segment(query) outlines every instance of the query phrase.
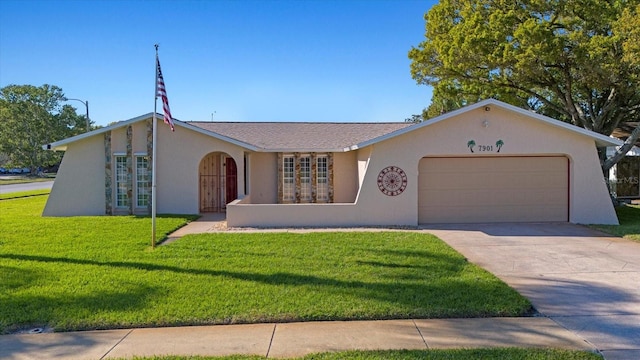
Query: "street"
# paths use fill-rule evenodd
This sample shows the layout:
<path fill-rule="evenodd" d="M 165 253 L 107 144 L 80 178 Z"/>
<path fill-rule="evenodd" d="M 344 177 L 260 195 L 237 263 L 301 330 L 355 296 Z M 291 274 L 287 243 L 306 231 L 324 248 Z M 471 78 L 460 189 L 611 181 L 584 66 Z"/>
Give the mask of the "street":
<path fill-rule="evenodd" d="M 18 192 L 35 190 L 50 189 L 52 188 L 54 181 L 45 181 L 43 182 L 34 182 L 30 183 L 16 184 L 0 185 L 0 194 L 4 194 L 14 192 Z"/>

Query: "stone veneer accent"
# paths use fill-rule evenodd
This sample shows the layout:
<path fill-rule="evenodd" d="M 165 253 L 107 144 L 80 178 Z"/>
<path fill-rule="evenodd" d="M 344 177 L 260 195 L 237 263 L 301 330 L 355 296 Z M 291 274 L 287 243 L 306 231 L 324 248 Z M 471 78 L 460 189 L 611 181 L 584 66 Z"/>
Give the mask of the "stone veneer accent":
<path fill-rule="evenodd" d="M 327 158 L 328 165 L 327 163 L 328 170 L 327 168 L 328 174 L 327 173 L 328 178 L 328 202 L 333 204 L 334 200 L 334 183 L 333 178 L 334 180 L 333 161 L 333 153 L 328 153 L 327 156 L 328 160 Z"/>
<path fill-rule="evenodd" d="M 283 203 L 283 153 L 278 153 L 277 156 L 277 169 L 278 173 L 277 190 L 278 194 L 277 195 L 277 202 L 279 203 Z"/>
<path fill-rule="evenodd" d="M 105 206 L 105 215 L 113 215 L 113 208 L 112 203 L 113 199 L 112 194 L 113 189 L 112 186 L 112 166 L 111 143 L 111 131 L 109 131 L 104 134 L 104 144 L 105 166 L 104 182 Z"/>
<path fill-rule="evenodd" d="M 132 167 L 133 159 L 132 143 L 133 133 L 133 126 L 129 125 L 126 130 L 126 160 L 127 182 L 126 187 L 127 191 L 127 195 L 128 207 L 129 215 L 133 215 L 134 211 L 133 186 L 133 171 Z"/>
<path fill-rule="evenodd" d="M 300 177 L 300 169 L 301 171 L 300 162 L 300 153 L 294 153 L 294 166 L 295 172 L 294 176 L 295 180 L 294 179 L 295 185 L 294 184 L 295 189 L 295 203 L 299 203 L 301 202 L 300 193 L 301 182 Z"/>
<path fill-rule="evenodd" d="M 311 153 L 310 155 L 311 169 L 311 173 L 310 175 L 312 180 L 311 183 L 311 202 L 316 204 L 317 200 L 317 172 L 316 153 Z"/>

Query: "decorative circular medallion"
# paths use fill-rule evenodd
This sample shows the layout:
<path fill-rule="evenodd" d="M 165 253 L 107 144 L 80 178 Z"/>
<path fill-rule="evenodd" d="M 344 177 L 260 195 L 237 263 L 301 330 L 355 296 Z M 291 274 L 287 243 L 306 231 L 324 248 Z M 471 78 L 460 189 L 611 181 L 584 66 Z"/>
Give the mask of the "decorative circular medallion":
<path fill-rule="evenodd" d="M 407 177 L 405 173 L 401 168 L 394 166 L 388 166 L 380 171 L 377 180 L 378 186 L 381 192 L 389 196 L 395 196 L 399 195 L 406 189 L 407 183 Z"/>

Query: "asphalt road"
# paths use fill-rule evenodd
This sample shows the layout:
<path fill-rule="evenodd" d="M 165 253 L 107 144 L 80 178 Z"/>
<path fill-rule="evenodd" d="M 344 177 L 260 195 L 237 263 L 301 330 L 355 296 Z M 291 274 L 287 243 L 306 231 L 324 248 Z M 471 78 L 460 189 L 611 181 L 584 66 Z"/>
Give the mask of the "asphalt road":
<path fill-rule="evenodd" d="M 15 192 L 29 191 L 33 190 L 50 189 L 52 188 L 54 181 L 46 181 L 44 182 L 39 182 L 16 184 L 0 185 L 0 194 Z"/>

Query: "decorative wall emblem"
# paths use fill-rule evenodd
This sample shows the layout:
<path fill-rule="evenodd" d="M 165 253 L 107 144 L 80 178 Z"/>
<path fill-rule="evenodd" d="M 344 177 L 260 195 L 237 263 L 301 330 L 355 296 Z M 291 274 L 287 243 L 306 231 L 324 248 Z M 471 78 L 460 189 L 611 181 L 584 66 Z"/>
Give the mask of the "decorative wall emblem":
<path fill-rule="evenodd" d="M 394 166 L 388 166 L 380 171 L 377 180 L 378 186 L 381 192 L 389 196 L 395 196 L 399 195 L 406 189 L 407 185 L 407 177 L 405 173 L 401 168 Z"/>

